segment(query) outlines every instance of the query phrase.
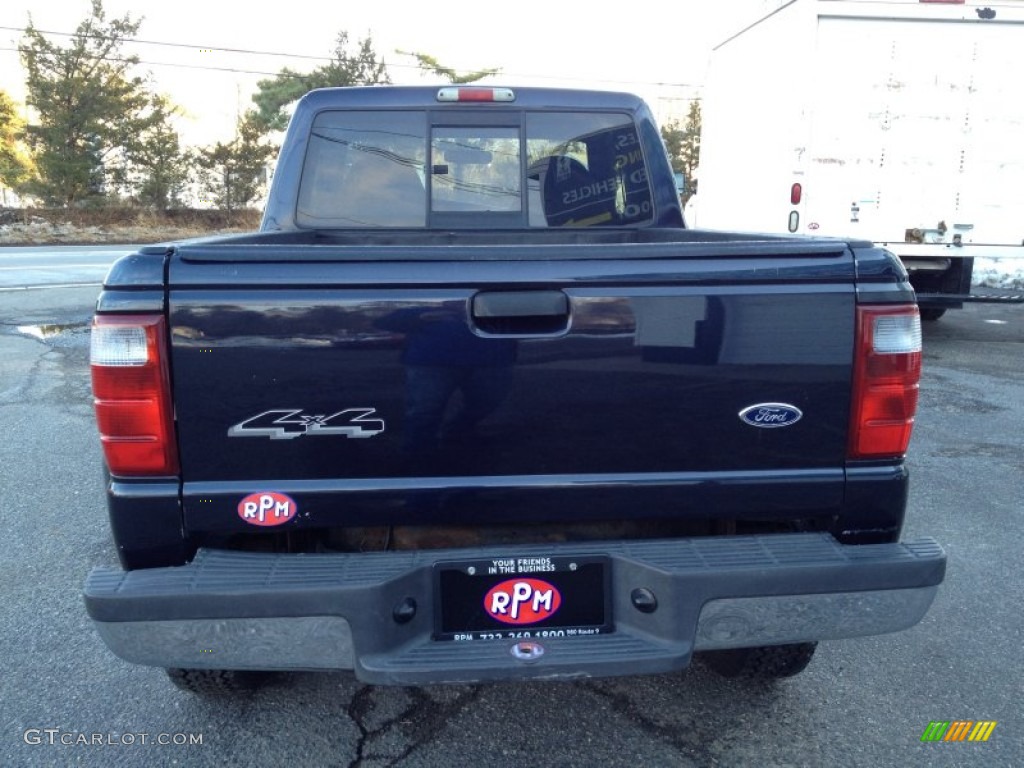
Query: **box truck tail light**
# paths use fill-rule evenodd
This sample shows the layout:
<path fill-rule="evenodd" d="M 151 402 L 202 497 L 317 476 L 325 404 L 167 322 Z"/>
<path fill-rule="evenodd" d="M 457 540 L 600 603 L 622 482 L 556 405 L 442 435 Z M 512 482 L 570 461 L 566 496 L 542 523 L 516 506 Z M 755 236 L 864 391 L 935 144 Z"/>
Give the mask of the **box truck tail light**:
<path fill-rule="evenodd" d="M 790 201 L 791 205 L 800 205 L 802 198 L 802 185 L 799 183 L 792 183 L 791 190 Z"/>
<path fill-rule="evenodd" d="M 179 467 L 173 418 L 169 373 L 167 361 L 164 318 L 159 315 L 121 315 L 117 316 L 96 316 L 91 331 L 91 370 L 96 416 L 105 458 L 111 473 L 115 475 L 176 475 Z"/>
<path fill-rule="evenodd" d="M 914 305 L 864 306 L 857 308 L 857 321 L 850 430 L 849 459 L 876 459 L 901 457 L 905 454 L 909 443 L 917 405 L 921 367 L 921 332 L 918 308 Z"/>

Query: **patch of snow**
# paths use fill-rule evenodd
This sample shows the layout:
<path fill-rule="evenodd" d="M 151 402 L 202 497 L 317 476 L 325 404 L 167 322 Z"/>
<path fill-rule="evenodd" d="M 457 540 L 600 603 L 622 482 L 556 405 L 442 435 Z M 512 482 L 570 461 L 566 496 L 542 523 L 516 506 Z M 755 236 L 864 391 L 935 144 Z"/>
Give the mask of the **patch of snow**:
<path fill-rule="evenodd" d="M 973 269 L 972 284 L 978 286 L 1003 289 L 1024 290 L 1024 257 L 1009 257 L 1005 258 L 976 258 Z"/>

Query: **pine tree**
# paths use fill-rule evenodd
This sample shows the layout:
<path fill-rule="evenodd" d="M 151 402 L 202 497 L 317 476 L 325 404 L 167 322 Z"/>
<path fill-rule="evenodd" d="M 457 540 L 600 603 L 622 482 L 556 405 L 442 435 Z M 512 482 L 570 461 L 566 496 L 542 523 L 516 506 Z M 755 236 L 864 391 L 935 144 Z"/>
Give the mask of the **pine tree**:
<path fill-rule="evenodd" d="M 151 94 L 143 78 L 132 73 L 139 63 L 138 57 L 122 53 L 124 42 L 137 34 L 141 24 L 127 15 L 108 22 L 100 0 L 93 0 L 91 15 L 79 24 L 65 47 L 50 41 L 34 27 L 31 17 L 22 42 L 21 57 L 26 73 L 27 103 L 36 112 L 26 129 L 26 139 L 37 167 L 37 178 L 25 185 L 25 190 L 52 205 L 75 205 L 91 199 L 104 199 L 132 180 L 132 157 L 138 153 L 143 142 L 168 117 L 160 99 Z"/>
<path fill-rule="evenodd" d="M 274 78 L 258 81 L 258 92 L 252 97 L 257 108 L 250 122 L 264 132 L 282 130 L 287 126 L 288 116 L 284 108 L 297 100 L 308 91 L 317 88 L 345 86 L 387 84 L 391 82 L 383 59 L 379 59 L 372 46 L 372 38 L 368 36 L 359 42 L 354 52 L 350 50 L 348 33 L 342 30 L 337 37 L 333 60 L 309 73 L 302 73 L 284 67 Z"/>
<path fill-rule="evenodd" d="M 161 97 L 154 97 L 154 108 L 163 114 L 163 118 L 148 130 L 135 150 L 131 152 L 129 158 L 135 176 L 130 195 L 145 206 L 159 210 L 167 210 L 181 205 L 192 170 L 192 164 L 188 154 L 181 147 L 179 134 L 171 125 L 171 117 L 178 111 Z"/>
<path fill-rule="evenodd" d="M 21 139 L 24 128 L 22 120 L 18 116 L 14 102 L 5 91 L 0 90 L 0 189 L 19 189 L 33 174 L 33 163 L 24 149 Z"/>
<path fill-rule="evenodd" d="M 672 121 L 662 126 L 661 133 L 672 163 L 673 170 L 684 174 L 686 181 L 686 190 L 683 203 L 696 191 L 695 174 L 699 164 L 701 125 L 701 112 L 700 101 L 691 101 L 685 123 L 681 126 L 678 121 Z"/>
<path fill-rule="evenodd" d="M 199 149 L 195 156 L 195 164 L 199 171 L 203 193 L 203 199 L 226 211 L 234 211 L 244 208 L 257 199 L 263 191 L 268 162 L 277 149 L 263 142 L 260 126 L 253 112 L 249 112 L 238 121 L 235 138 L 228 143 L 219 142 L 212 146 Z"/>
<path fill-rule="evenodd" d="M 420 69 L 429 74 L 433 74 L 445 79 L 445 81 L 454 84 L 468 84 L 499 73 L 501 68 L 491 68 L 469 71 L 460 73 L 453 68 L 443 65 L 433 56 L 423 53 L 398 50 L 397 53 L 415 58 Z"/>

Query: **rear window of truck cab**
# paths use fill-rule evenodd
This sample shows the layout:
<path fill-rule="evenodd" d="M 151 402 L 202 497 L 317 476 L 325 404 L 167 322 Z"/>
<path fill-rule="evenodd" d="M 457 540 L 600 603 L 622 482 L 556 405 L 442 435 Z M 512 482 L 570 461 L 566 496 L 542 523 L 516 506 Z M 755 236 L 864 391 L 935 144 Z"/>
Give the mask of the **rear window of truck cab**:
<path fill-rule="evenodd" d="M 611 112 L 489 112 L 479 126 L 453 113 L 438 115 L 412 110 L 325 111 L 315 117 L 300 184 L 296 215 L 297 225 L 309 229 L 463 227 L 561 227 L 630 226 L 649 223 L 654 214 L 646 166 L 635 124 L 628 115 Z"/>

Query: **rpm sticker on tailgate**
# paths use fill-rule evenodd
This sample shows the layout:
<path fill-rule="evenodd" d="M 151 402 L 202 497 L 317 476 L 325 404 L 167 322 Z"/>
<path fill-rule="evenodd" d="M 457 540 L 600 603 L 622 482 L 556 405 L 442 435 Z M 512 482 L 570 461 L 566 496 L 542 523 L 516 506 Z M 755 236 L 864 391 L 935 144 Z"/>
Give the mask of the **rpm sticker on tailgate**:
<path fill-rule="evenodd" d="M 252 525 L 264 527 L 278 526 L 287 522 L 295 517 L 297 513 L 297 506 L 295 501 L 287 495 L 279 492 L 268 491 L 253 493 L 242 499 L 237 506 L 237 513 L 242 520 Z"/>

